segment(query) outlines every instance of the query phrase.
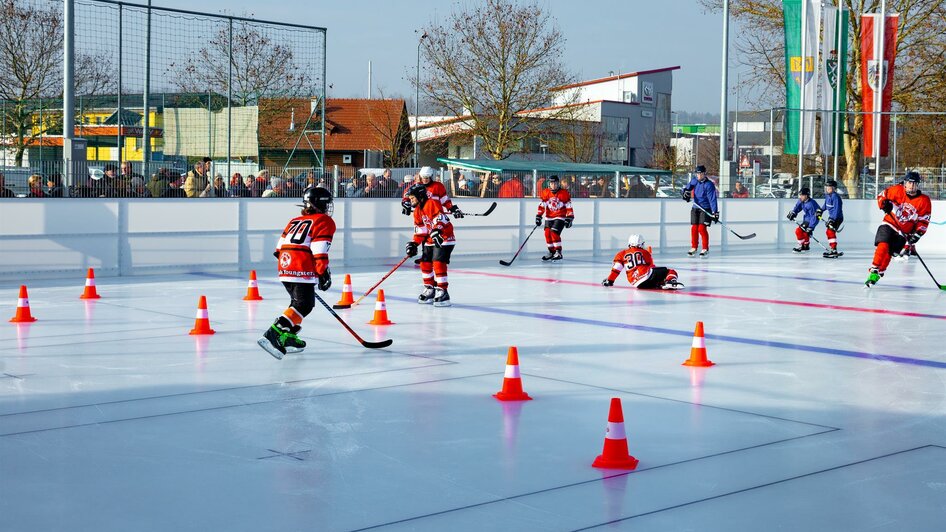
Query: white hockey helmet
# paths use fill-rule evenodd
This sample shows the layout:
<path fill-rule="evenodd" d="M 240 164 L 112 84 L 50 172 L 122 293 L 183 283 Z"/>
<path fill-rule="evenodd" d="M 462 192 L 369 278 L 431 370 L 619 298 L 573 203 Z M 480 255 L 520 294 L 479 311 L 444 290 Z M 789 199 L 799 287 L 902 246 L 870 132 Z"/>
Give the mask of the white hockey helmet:
<path fill-rule="evenodd" d="M 643 237 L 639 234 L 631 234 L 628 238 L 628 247 L 644 247 L 645 242 Z"/>
<path fill-rule="evenodd" d="M 421 177 L 432 178 L 434 175 L 434 171 L 431 167 L 427 166 L 425 166 L 420 169 L 419 174 Z"/>

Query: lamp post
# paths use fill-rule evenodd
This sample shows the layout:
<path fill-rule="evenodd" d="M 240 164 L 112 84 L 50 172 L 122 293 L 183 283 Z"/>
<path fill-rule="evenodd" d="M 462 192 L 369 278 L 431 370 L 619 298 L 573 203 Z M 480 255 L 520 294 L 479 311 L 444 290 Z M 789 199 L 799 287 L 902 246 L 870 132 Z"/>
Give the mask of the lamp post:
<path fill-rule="evenodd" d="M 417 51 L 416 74 L 415 110 L 414 139 L 414 166 L 417 167 L 419 163 L 419 147 L 418 143 L 419 129 L 418 123 L 419 119 L 419 98 L 420 76 L 419 72 L 420 64 L 420 51 L 423 40 L 427 38 L 428 34 L 425 30 L 418 40 Z"/>
<path fill-rule="evenodd" d="M 546 154 L 548 146 L 549 145 L 542 143 L 544 144 L 540 144 L 540 147 L 542 151 L 543 155 L 543 160 L 546 160 Z"/>

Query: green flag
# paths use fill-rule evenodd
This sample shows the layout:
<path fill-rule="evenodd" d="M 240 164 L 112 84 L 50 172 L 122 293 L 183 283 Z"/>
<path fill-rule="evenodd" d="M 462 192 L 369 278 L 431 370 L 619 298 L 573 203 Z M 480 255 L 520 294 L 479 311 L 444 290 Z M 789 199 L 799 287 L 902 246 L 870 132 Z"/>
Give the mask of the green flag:
<path fill-rule="evenodd" d="M 800 113 L 797 109 L 818 109 L 817 95 L 819 72 L 815 60 L 818 56 L 818 38 L 820 26 L 820 2 L 816 3 L 809 0 L 783 0 L 783 9 L 785 44 L 786 106 L 796 111 L 787 111 L 785 122 L 785 143 L 784 154 L 799 154 L 799 129 Z M 802 153 L 807 154 L 815 153 L 815 117 L 813 113 L 806 113 L 802 135 Z M 805 30 L 803 35 L 802 21 L 803 1 L 807 2 Z M 805 39 L 805 57 L 802 59 L 802 39 Z"/>
<path fill-rule="evenodd" d="M 832 6 L 824 6 L 822 55 L 821 64 L 823 79 L 821 88 L 825 111 L 822 115 L 821 138 L 821 152 L 825 155 L 835 155 L 843 152 L 843 133 L 847 115 L 828 112 L 846 110 L 846 81 L 848 50 L 848 11 L 838 9 Z"/>

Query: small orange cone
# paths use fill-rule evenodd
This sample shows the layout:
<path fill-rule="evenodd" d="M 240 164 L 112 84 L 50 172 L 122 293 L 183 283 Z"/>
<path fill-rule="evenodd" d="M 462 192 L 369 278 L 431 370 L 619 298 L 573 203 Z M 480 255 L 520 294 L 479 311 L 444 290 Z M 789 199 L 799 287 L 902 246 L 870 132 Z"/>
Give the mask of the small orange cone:
<path fill-rule="evenodd" d="M 649 246 L 647 248 L 648 253 L 652 254 L 653 253 L 652 248 L 653 247 Z"/>
<path fill-rule="evenodd" d="M 342 294 L 340 300 L 332 308 L 350 308 L 354 302 L 352 290 L 352 284 L 350 275 L 346 273 L 344 280 Z"/>
<path fill-rule="evenodd" d="M 702 321 L 697 321 L 689 359 L 682 364 L 686 366 L 703 367 L 709 367 L 715 364 L 707 359 L 707 352 L 705 344 L 704 331 L 704 326 Z"/>
<path fill-rule="evenodd" d="M 384 293 L 383 289 L 378 291 L 378 293 L 373 318 L 368 324 L 377 325 L 390 325 L 395 323 L 388 319 Z"/>
<path fill-rule="evenodd" d="M 639 460 L 629 455 L 628 446 L 625 430 L 622 407 L 620 398 L 612 398 L 608 418 L 608 426 L 605 438 L 602 454 L 595 459 L 592 465 L 600 468 L 633 470 L 637 467 Z"/>
<path fill-rule="evenodd" d="M 94 272 L 93 268 L 89 268 L 87 274 L 84 291 L 80 298 L 81 299 L 99 299 L 100 297 L 97 293 L 96 288 Z"/>
<path fill-rule="evenodd" d="M 502 401 L 516 401 L 533 400 L 530 396 L 523 391 L 520 373 L 517 347 L 511 346 L 508 351 L 502 390 L 492 396 Z"/>
<path fill-rule="evenodd" d="M 32 316 L 30 310 L 27 288 L 25 285 L 21 285 L 19 292 L 16 313 L 14 317 L 8 321 L 12 323 L 30 323 L 38 320 Z"/>
<path fill-rule="evenodd" d="M 194 328 L 190 331 L 189 335 L 194 335 L 215 334 L 214 330 L 210 328 L 209 316 L 206 297 L 202 295 L 199 300 L 196 316 Z"/>
<path fill-rule="evenodd" d="M 258 301 L 263 300 L 259 292 L 256 271 L 251 269 L 247 287 L 247 292 L 243 300 L 248 301 Z"/>

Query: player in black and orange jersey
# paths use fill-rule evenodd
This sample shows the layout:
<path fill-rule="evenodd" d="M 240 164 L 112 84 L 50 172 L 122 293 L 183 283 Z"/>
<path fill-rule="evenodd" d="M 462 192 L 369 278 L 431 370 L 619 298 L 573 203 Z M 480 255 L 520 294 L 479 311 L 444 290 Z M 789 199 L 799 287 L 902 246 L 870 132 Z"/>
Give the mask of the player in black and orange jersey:
<path fill-rule="evenodd" d="M 907 173 L 902 183 L 888 188 L 877 197 L 878 206 L 885 214 L 882 225 L 878 229 L 875 236 L 875 251 L 872 264 L 869 270 L 869 276 L 865 284 L 869 288 L 876 284 L 883 275 L 893 255 L 899 253 L 907 243 L 913 247 L 926 232 L 930 223 L 932 203 L 929 197 L 921 192 L 919 188 L 920 175 L 912 171 Z"/>
<path fill-rule="evenodd" d="M 540 202 L 535 220 L 536 226 L 541 225 L 544 217 L 545 221 L 545 235 L 549 253 L 542 257 L 542 261 L 557 261 L 562 260 L 562 243 L 561 234 L 564 229 L 572 226 L 574 215 L 570 193 L 565 189 L 561 187 L 559 177 L 554 175 L 547 179 L 547 188 L 540 193 Z"/>
<path fill-rule="evenodd" d="M 298 352 L 305 348 L 305 342 L 298 338 L 303 319 L 313 310 L 315 302 L 315 284 L 322 291 L 328 290 L 332 285 L 328 253 L 337 227 L 331 217 L 333 210 L 333 197 L 326 188 L 310 186 L 303 191 L 303 202 L 301 215 L 290 220 L 277 243 L 274 254 L 278 261 L 278 275 L 291 297 L 290 306 L 279 316 L 258 341 L 259 345 L 278 360 L 288 352 Z"/>
<path fill-rule="evenodd" d="M 683 284 L 678 281 L 677 274 L 675 270 L 664 267 L 656 267 L 650 252 L 644 248 L 644 238 L 638 234 L 633 234 L 629 236 L 627 248 L 618 252 L 615 256 L 611 271 L 608 277 L 602 281 L 602 285 L 608 287 L 613 285 L 621 271 L 626 271 L 627 279 L 633 287 L 643 289 L 657 288 L 664 289 L 678 289 L 683 288 Z"/>
<path fill-rule="evenodd" d="M 448 283 L 447 266 L 456 242 L 452 223 L 444 212 L 439 201 L 428 197 L 428 189 L 420 183 L 409 188 L 407 196 L 411 203 L 414 221 L 414 237 L 406 246 L 406 253 L 410 258 L 417 255 L 419 246 L 423 246 L 420 260 L 424 289 L 418 297 L 418 303 L 425 304 L 432 303 L 438 307 L 450 306 L 450 297 L 448 293 Z"/>

